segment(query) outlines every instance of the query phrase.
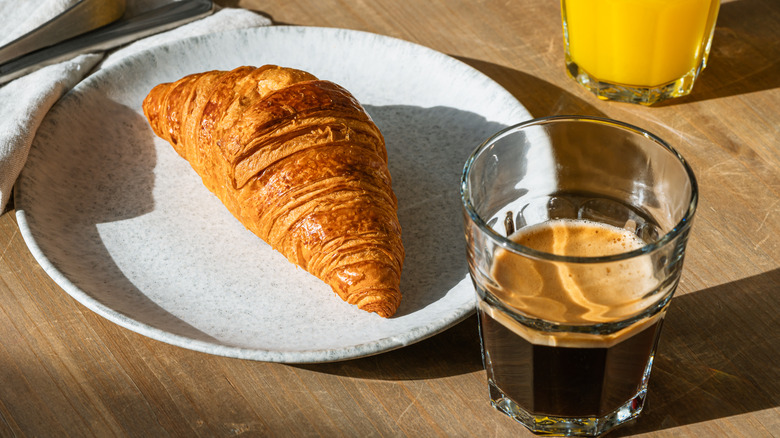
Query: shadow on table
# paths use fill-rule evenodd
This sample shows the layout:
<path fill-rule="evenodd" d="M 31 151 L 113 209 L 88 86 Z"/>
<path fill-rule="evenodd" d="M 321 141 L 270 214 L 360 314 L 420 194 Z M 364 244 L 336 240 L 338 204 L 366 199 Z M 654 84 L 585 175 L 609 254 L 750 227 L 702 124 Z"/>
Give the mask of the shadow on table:
<path fill-rule="evenodd" d="M 530 113 L 534 117 L 543 117 L 555 115 L 585 115 L 606 117 L 606 115 L 588 102 L 555 85 L 524 72 L 484 61 L 462 57 L 455 57 L 459 60 L 482 72 L 498 83 L 516 97 Z"/>
<path fill-rule="evenodd" d="M 768 29 L 774 28 L 780 16 L 780 2 L 760 0 L 739 0 L 722 4 L 716 27 L 707 68 L 702 72 L 689 96 L 664 102 L 656 106 L 668 106 L 750 93 L 780 87 L 780 75 L 777 70 L 780 66 L 780 39 Z M 761 32 L 756 29 L 766 29 Z"/>
<path fill-rule="evenodd" d="M 673 300 L 665 322 L 649 387 L 648 402 L 643 413 L 635 423 L 617 431 L 616 436 L 637 434 L 780 407 L 780 315 L 776 314 L 780 303 L 780 268 L 766 273 L 677 297 Z"/>
<path fill-rule="evenodd" d="M 660 103 L 656 107 L 676 105 L 756 92 L 780 87 L 780 40 L 769 31 L 756 32 L 755 29 L 772 29 L 780 15 L 780 2 L 763 0 L 738 0 L 722 4 L 716 28 L 708 66 L 699 77 L 690 95 Z M 585 101 L 547 82 L 516 70 L 469 58 L 457 57 L 462 61 L 483 72 L 514 94 L 535 117 L 562 114 L 605 115 Z"/>
<path fill-rule="evenodd" d="M 614 436 L 625 436 L 665 429 L 774 408 L 780 406 L 780 365 L 777 360 L 780 355 L 780 316 L 776 313 L 780 300 L 780 268 L 763 274 L 674 298 L 667 317 L 650 385 L 647 405 L 639 420 L 614 432 Z M 372 357 L 337 363 L 298 366 L 308 370 L 357 378 L 392 380 L 431 379 L 482 371 L 476 315 L 443 333 L 399 350 Z"/>

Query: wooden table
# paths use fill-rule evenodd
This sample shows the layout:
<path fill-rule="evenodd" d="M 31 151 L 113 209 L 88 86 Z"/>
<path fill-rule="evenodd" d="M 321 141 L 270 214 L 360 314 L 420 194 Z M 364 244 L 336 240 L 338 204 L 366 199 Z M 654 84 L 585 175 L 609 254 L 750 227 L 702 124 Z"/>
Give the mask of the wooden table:
<path fill-rule="evenodd" d="M 677 297 L 668 316 L 650 386 L 648 405 L 639 421 L 614 435 L 780 437 L 780 102 L 780 3 L 776 0 L 737 0 L 722 4 L 710 63 L 690 96 L 652 108 L 599 101 L 567 78 L 563 70 L 560 7 L 555 0 L 494 1 L 436 0 L 221 0 L 219 4 L 257 10 L 284 24 L 336 27 L 368 31 L 412 41 L 446 53 L 484 72 L 517 96 L 534 116 L 577 113 L 611 117 L 641 126 L 668 140 L 689 160 L 699 179 L 701 200 Z M 430 339 L 402 349 L 367 358 L 336 363 L 298 366 L 217 357 L 163 344 L 124 329 L 91 312 L 64 293 L 38 266 L 21 238 L 12 205 L 0 217 L 0 436 L 428 436 L 530 436 L 523 427 L 489 407 L 474 317 Z"/>

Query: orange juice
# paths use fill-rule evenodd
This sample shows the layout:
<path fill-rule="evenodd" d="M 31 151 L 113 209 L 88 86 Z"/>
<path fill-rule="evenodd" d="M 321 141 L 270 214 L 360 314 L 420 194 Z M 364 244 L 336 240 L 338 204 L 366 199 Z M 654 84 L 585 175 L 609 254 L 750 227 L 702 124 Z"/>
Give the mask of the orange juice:
<path fill-rule="evenodd" d="M 646 87 L 656 87 L 677 81 L 687 75 L 696 75 L 705 64 L 719 7 L 721 0 L 561 0 L 568 62 L 573 63 L 594 80 L 629 86 Z"/>

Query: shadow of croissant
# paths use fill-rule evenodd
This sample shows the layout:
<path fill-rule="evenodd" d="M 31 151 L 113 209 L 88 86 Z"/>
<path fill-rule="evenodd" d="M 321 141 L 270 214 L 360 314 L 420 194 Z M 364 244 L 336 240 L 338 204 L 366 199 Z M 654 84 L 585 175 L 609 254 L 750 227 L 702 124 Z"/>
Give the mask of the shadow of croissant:
<path fill-rule="evenodd" d="M 505 125 L 488 121 L 476 114 L 448 107 L 425 108 L 400 105 L 389 106 L 365 106 L 367 111 L 383 133 L 388 151 L 388 166 L 393 179 L 393 189 L 398 199 L 398 213 L 406 255 L 401 281 L 401 288 L 405 298 L 396 316 L 404 316 L 429 306 L 440 299 L 468 275 L 459 188 L 462 169 L 470 153 L 489 136 L 502 129 Z"/>

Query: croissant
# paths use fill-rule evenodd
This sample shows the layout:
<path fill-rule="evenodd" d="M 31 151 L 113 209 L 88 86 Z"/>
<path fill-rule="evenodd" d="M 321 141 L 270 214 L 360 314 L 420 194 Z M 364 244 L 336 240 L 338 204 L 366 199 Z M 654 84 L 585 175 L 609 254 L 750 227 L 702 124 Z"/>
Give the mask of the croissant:
<path fill-rule="evenodd" d="M 169 142 L 200 176 L 204 184 L 243 225 L 293 262 L 325 282 L 346 302 L 386 318 L 394 314 L 401 302 L 400 279 L 404 256 L 396 197 L 392 190 L 383 135 L 360 104 L 347 90 L 332 82 L 320 80 L 304 71 L 269 65 L 257 68 L 247 66 L 228 71 L 211 71 L 187 76 L 175 82 L 155 85 L 143 102 L 143 110 L 155 134 Z"/>

